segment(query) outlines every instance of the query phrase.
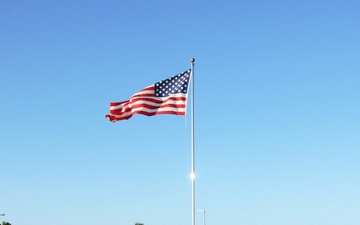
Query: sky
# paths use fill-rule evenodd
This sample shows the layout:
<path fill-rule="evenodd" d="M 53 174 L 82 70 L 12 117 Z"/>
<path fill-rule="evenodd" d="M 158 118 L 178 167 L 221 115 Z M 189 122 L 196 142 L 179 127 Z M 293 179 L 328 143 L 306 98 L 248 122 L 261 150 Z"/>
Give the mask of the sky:
<path fill-rule="evenodd" d="M 140 89 L 191 68 L 190 58 L 195 57 L 194 84 L 195 110 L 195 208 L 206 211 L 206 224 L 211 225 L 358 225 L 360 220 L 360 62 L 360 2 L 353 0 L 311 0 L 264 1 L 254 0 L 192 1 L 138 0 L 46 1 L 42 0 L 14 1 L 1 0 L 0 8 L 0 213 L 6 213 L 0 219 L 13 225 L 32 224 L 39 225 L 90 224 L 132 225 L 138 222 L 148 225 L 191 225 L 191 113 L 185 116 L 163 115 L 148 117 L 138 114 L 128 120 L 111 123 L 105 118 L 110 102 L 126 100 Z M 203 224 L 203 214 L 196 212 L 196 225 Z"/>

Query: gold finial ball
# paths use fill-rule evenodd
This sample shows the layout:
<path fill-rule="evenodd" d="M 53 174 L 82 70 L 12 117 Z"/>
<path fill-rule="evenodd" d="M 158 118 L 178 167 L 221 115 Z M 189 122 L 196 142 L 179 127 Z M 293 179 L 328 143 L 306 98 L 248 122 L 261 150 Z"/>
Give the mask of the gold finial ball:
<path fill-rule="evenodd" d="M 191 58 L 190 61 L 191 62 L 195 62 L 195 58 Z"/>

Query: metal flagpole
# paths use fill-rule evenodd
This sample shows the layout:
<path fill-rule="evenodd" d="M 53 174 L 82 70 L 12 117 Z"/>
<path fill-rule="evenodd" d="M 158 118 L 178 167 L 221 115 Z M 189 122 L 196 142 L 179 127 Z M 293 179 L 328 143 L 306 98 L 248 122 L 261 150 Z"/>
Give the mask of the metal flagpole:
<path fill-rule="evenodd" d="M 194 132 L 194 65 L 195 59 L 193 58 L 190 59 L 191 65 L 191 79 L 192 85 L 191 83 L 192 89 L 192 94 L 191 101 L 192 107 L 191 105 L 192 113 L 192 119 L 191 117 L 192 125 L 192 170 L 191 174 L 192 186 L 192 225 L 195 225 L 195 158 L 194 135 L 195 137 Z"/>

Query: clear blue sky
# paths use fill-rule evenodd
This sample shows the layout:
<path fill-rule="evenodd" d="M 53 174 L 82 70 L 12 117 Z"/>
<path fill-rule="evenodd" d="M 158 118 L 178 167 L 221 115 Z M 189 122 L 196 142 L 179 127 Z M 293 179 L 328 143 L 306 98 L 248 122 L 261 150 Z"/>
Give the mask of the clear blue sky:
<path fill-rule="evenodd" d="M 196 192 L 196 208 L 207 210 L 207 225 L 358 225 L 360 220 L 360 41 L 360 1 L 342 1 L 246 1 L 164 1 L 127 0 L 121 1 L 43 1 L 10 1 L 2 0 L 0 7 L 0 213 L 7 213 L 0 220 L 10 221 L 13 225 L 32 224 L 36 225 L 93 224 L 132 225 L 138 221 L 147 225 L 191 225 L 191 163 L 190 116 L 163 115 L 151 117 L 137 115 L 129 120 L 110 124 L 103 115 L 109 112 L 109 102 L 125 100 L 142 88 L 190 68 L 190 57 L 196 58 L 195 72 Z M 202 224 L 202 213 L 196 213 L 196 224 Z"/>

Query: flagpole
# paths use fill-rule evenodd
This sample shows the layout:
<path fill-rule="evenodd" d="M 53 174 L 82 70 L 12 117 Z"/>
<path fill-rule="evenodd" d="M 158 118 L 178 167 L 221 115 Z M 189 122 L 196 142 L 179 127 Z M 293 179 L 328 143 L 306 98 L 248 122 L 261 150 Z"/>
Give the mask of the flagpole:
<path fill-rule="evenodd" d="M 191 152 L 192 158 L 192 170 L 191 174 L 192 186 L 192 225 L 195 225 L 195 155 L 194 138 L 195 134 L 194 136 L 194 65 L 195 59 L 193 58 L 190 59 L 191 65 L 191 79 L 192 85 L 191 83 L 192 88 L 191 93 L 192 93 L 191 97 L 191 101 L 192 107 L 191 105 L 192 114 L 191 112 L 192 118 L 191 116 L 192 126 L 192 154 Z"/>

